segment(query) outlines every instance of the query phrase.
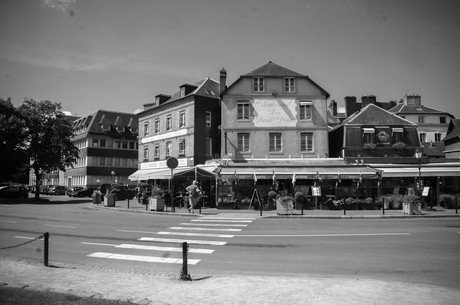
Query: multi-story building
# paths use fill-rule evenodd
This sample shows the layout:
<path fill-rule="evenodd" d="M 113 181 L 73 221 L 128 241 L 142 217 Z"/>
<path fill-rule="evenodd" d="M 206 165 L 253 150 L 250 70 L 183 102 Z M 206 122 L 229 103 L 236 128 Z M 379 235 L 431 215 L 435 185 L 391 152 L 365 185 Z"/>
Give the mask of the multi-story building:
<path fill-rule="evenodd" d="M 243 75 L 223 92 L 222 105 L 222 128 L 223 137 L 221 151 L 223 157 L 228 157 L 233 160 L 246 160 L 256 158 L 300 158 L 323 157 L 327 156 L 328 150 L 328 143 L 327 106 L 326 101 L 329 96 L 327 92 L 307 76 L 290 70 L 270 62 L 253 71 Z"/>
<path fill-rule="evenodd" d="M 90 186 L 95 187 L 104 184 L 129 184 L 128 176 L 136 171 L 138 163 L 138 121 L 135 114 L 103 110 L 99 110 L 73 122 L 74 133 L 73 142 L 80 150 L 79 158 L 73 168 L 67 168 L 65 174 L 66 186 Z"/>
<path fill-rule="evenodd" d="M 220 122 L 220 83 L 210 78 L 194 83 L 186 83 L 181 85 L 178 92 L 172 95 L 160 94 L 155 97 L 155 101 L 144 105 L 144 110 L 137 114 L 140 128 L 139 139 L 139 170 L 129 178 L 133 180 L 144 180 L 165 179 L 159 173 L 164 170 L 168 170 L 167 163 L 168 158 L 173 157 L 179 161 L 176 171 L 193 169 L 194 165 L 203 164 L 208 160 L 219 156 L 220 140 L 219 126 Z M 226 72 L 221 70 L 221 80 L 225 85 Z"/>
<path fill-rule="evenodd" d="M 448 127 L 451 119 L 454 119 L 454 116 L 446 112 L 438 110 L 422 105 L 420 95 L 406 95 L 405 100 L 389 110 L 390 112 L 394 113 L 403 118 L 418 125 L 418 133 L 421 144 L 433 142 L 436 143 L 441 143 L 443 138 L 446 136 Z"/>

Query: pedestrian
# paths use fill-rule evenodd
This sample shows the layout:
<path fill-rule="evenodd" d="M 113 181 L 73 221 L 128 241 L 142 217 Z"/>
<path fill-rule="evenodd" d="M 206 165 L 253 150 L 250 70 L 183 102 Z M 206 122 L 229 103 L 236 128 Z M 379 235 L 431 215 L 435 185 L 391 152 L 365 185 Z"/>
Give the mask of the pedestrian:
<path fill-rule="evenodd" d="M 189 213 L 193 213 L 193 210 L 197 203 L 201 193 L 201 191 L 198 185 L 198 183 L 197 181 L 193 181 L 192 184 L 187 187 L 186 188 L 189 198 L 189 209 L 188 207 Z"/>

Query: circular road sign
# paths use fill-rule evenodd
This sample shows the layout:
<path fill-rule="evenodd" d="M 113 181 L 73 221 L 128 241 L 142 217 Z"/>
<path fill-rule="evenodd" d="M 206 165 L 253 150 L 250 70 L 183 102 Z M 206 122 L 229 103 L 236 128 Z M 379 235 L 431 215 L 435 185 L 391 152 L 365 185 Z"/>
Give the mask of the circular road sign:
<path fill-rule="evenodd" d="M 173 157 L 169 157 L 166 161 L 166 165 L 167 163 L 168 168 L 173 169 L 177 167 L 178 166 L 178 162 L 177 158 Z"/>

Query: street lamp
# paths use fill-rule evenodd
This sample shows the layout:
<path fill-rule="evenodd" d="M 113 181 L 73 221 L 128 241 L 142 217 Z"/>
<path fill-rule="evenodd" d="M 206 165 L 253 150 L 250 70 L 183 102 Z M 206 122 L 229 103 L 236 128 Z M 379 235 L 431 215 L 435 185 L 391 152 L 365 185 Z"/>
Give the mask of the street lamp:
<path fill-rule="evenodd" d="M 418 175 L 417 192 L 417 196 L 421 196 L 421 160 L 423 153 L 421 149 L 417 149 L 415 153 L 415 157 L 417 158 L 418 162 Z"/>
<path fill-rule="evenodd" d="M 115 185 L 115 179 L 114 181 L 115 177 L 115 171 L 111 171 L 111 174 L 113 178 L 113 182 Z"/>

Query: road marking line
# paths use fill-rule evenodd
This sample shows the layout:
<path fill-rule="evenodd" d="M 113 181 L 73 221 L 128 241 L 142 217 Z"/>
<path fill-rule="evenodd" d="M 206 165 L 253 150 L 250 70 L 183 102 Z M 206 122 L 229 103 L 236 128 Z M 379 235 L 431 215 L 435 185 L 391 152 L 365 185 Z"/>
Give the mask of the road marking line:
<path fill-rule="evenodd" d="M 181 252 L 183 251 L 181 247 L 170 247 L 148 246 L 140 245 L 128 244 L 120 244 L 122 245 L 117 245 L 116 248 L 132 249 L 141 250 L 160 251 L 177 252 Z M 189 253 L 210 254 L 211 254 L 215 251 L 211 249 L 201 249 L 191 248 L 187 250 Z"/>
<path fill-rule="evenodd" d="M 191 226 L 195 226 L 212 227 L 246 227 L 249 225 L 245 224 L 216 224 L 198 223 L 182 223 L 179 225 Z"/>
<path fill-rule="evenodd" d="M 221 217 L 205 216 L 204 219 L 208 219 L 223 220 L 256 220 L 256 218 L 250 217 Z"/>
<path fill-rule="evenodd" d="M 69 226 L 55 225 L 50 225 L 44 224 L 43 226 L 47 227 L 51 227 L 64 228 L 70 228 L 74 229 L 78 227 Z"/>
<path fill-rule="evenodd" d="M 176 258 L 155 257 L 149 256 L 128 255 L 111 253 L 99 252 L 94 252 L 96 253 L 89 254 L 88 257 L 111 259 L 126 260 L 146 262 L 157 263 L 182 264 L 182 259 Z M 198 259 L 188 259 L 187 262 L 190 265 L 195 265 L 197 264 L 202 260 Z"/>
<path fill-rule="evenodd" d="M 141 250 L 160 251 L 178 252 L 182 252 L 182 248 L 180 246 L 176 247 L 171 247 L 149 246 L 144 245 L 126 244 L 122 244 L 118 245 L 112 244 L 92 243 L 86 242 L 82 242 L 82 244 L 87 245 L 107 246 L 111 246 L 116 248 L 131 249 Z M 208 254 L 212 254 L 215 250 L 209 249 L 203 249 L 191 248 L 187 251 L 190 253 Z"/>
<path fill-rule="evenodd" d="M 18 222 L 12 221 L 4 221 L 0 220 L 0 223 L 8 223 L 15 224 Z"/>
<path fill-rule="evenodd" d="M 135 233 L 150 234 L 154 234 L 157 232 L 146 231 L 142 231 L 126 230 L 115 230 L 118 232 L 122 232 Z"/>
<path fill-rule="evenodd" d="M 82 242 L 82 244 L 88 245 L 92 245 L 105 246 L 111 246 L 115 247 L 118 246 L 114 244 L 110 244 L 96 243 L 86 242 Z"/>
<path fill-rule="evenodd" d="M 208 237 L 227 238 L 232 238 L 235 236 L 233 235 L 229 235 L 215 234 L 197 233 L 193 233 L 175 232 L 159 232 L 156 234 L 163 235 L 171 235 L 190 236 Z"/>
<path fill-rule="evenodd" d="M 177 243 L 182 244 L 180 243 L 186 242 L 190 244 L 215 245 L 215 246 L 226 245 L 227 242 L 219 241 L 214 241 L 198 240 L 194 240 L 174 239 L 159 238 L 149 237 L 143 237 L 137 240 L 142 241 L 149 241 L 158 242 L 173 243 Z"/>
<path fill-rule="evenodd" d="M 209 231 L 218 231 L 235 232 L 239 232 L 243 230 L 241 229 L 223 228 L 198 228 L 190 227 L 192 228 L 182 227 L 171 227 L 168 229 L 177 230 L 190 230 Z"/>
<path fill-rule="evenodd" d="M 214 222 L 231 223 L 250 223 L 253 221 L 251 220 L 238 220 L 220 219 L 193 219 L 190 221 L 195 222 Z"/>
<path fill-rule="evenodd" d="M 238 235 L 238 237 L 345 237 L 364 236 L 393 236 L 410 235 L 410 233 L 355 233 L 357 234 L 351 233 L 344 233 L 342 234 L 316 234 L 294 235 Z"/>

